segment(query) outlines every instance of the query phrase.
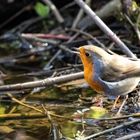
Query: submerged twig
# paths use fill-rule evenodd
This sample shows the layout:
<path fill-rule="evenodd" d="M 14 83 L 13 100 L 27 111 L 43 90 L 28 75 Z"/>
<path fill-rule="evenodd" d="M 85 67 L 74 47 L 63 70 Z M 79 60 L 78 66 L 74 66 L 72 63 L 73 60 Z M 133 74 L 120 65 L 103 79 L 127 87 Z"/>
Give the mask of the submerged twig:
<path fill-rule="evenodd" d="M 60 139 L 60 132 L 57 125 L 56 124 L 52 119 L 51 116 L 48 111 L 42 103 L 42 108 L 44 109 L 44 113 L 47 115 L 48 119 L 49 123 L 50 121 L 51 127 L 51 131 L 50 134 L 51 132 L 51 137 L 53 140 L 57 140 Z"/>
<path fill-rule="evenodd" d="M 19 113 L 5 114 L 0 114 L 0 119 L 8 120 L 12 120 L 23 119 L 32 119 L 35 118 L 33 119 L 40 118 L 44 118 L 47 116 L 45 114 L 39 113 L 29 113 L 23 112 L 25 113 Z"/>
<path fill-rule="evenodd" d="M 21 101 L 20 101 L 14 97 L 14 96 L 9 93 L 6 94 L 12 99 L 12 100 L 21 105 L 34 110 L 45 115 L 46 117 L 46 113 L 43 111 L 35 107 L 25 103 Z M 50 113 L 48 114 L 54 117 L 60 118 L 67 119 L 69 120 L 70 118 L 62 116 L 52 113 L 48 111 L 47 113 Z"/>
<path fill-rule="evenodd" d="M 35 107 L 27 104 L 21 101 L 20 101 L 13 96 L 9 93 L 6 94 L 12 99 L 12 100 L 21 105 L 29 108 L 41 113 L 43 113 L 43 111 L 39 109 L 38 109 Z"/>

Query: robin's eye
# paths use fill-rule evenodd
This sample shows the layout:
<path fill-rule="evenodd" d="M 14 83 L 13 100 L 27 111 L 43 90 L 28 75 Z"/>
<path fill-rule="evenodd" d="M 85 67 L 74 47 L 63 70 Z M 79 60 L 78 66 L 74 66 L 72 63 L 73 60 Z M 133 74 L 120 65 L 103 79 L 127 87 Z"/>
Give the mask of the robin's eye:
<path fill-rule="evenodd" d="M 90 57 L 90 53 L 88 52 L 87 52 L 84 54 L 88 57 Z"/>

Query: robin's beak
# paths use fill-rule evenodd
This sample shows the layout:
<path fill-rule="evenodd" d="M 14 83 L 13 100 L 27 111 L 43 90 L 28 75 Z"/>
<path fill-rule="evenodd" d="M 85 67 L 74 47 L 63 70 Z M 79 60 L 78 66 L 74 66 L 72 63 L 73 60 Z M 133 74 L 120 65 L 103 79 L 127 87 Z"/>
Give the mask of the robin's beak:
<path fill-rule="evenodd" d="M 72 48 L 75 50 L 73 51 L 72 52 L 78 55 L 80 55 L 80 49 L 78 48 Z"/>

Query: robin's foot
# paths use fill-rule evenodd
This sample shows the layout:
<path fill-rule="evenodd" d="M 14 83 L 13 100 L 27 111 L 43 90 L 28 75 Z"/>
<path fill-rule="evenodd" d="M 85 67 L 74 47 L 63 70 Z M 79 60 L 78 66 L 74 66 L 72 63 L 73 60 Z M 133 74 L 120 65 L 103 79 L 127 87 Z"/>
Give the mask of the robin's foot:
<path fill-rule="evenodd" d="M 116 108 L 117 103 L 120 97 L 121 96 L 117 96 L 117 98 L 116 98 L 111 110 L 112 111 L 114 111 Z"/>

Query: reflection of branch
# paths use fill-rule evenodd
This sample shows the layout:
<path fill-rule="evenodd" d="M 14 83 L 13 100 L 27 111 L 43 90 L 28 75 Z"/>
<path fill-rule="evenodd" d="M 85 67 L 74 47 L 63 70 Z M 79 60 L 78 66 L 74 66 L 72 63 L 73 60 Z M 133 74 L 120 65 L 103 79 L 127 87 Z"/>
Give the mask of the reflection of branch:
<path fill-rule="evenodd" d="M 136 58 L 136 57 L 127 47 L 120 39 L 120 38 L 117 37 L 115 33 L 113 33 L 107 25 L 99 18 L 95 12 L 93 12 L 91 8 L 82 0 L 75 0 L 76 3 L 86 12 L 97 25 L 106 35 L 118 45 L 127 56 Z"/>
<path fill-rule="evenodd" d="M 2 121 L 2 119 L 6 120 L 10 120 L 15 119 L 13 120 L 20 119 L 28 119 L 32 118 L 30 119 L 37 118 L 44 118 L 47 116 L 45 114 L 39 113 L 15 113 L 11 114 L 0 114 L 0 118 Z"/>
<path fill-rule="evenodd" d="M 102 118 L 97 120 L 102 121 L 116 120 L 127 119 L 131 117 L 134 117 L 132 118 L 136 117 L 136 118 L 140 117 L 140 113 L 134 113 L 136 114 L 132 114 L 123 116 L 108 118 Z M 87 118 L 90 119 L 92 118 Z"/>
<path fill-rule="evenodd" d="M 52 137 L 51 138 L 55 140 L 59 140 L 60 138 L 60 132 L 57 125 L 56 124 L 52 119 L 51 116 L 48 111 L 42 103 L 42 108 L 44 109 L 44 113 L 47 115 L 48 119 L 49 123 L 50 121 L 51 127 L 50 128 Z"/>
<path fill-rule="evenodd" d="M 64 21 L 64 20 L 60 13 L 56 7 L 51 0 L 43 0 L 51 9 L 54 14 L 55 15 L 57 20 L 59 23 L 63 23 Z"/>

